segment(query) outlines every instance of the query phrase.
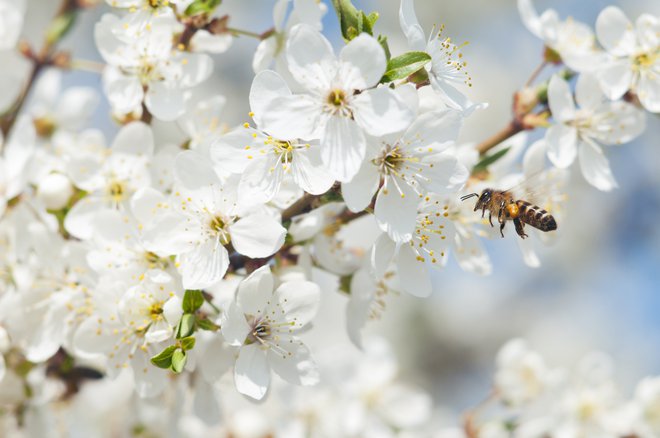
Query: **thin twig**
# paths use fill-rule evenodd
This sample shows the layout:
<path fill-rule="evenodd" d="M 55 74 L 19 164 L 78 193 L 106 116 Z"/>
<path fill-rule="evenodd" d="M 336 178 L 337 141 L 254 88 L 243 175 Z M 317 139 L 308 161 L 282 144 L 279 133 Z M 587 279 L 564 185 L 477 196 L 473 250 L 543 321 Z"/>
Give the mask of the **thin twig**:
<path fill-rule="evenodd" d="M 535 70 L 534 70 L 529 78 L 525 84 L 525 87 L 529 87 L 532 83 L 538 76 L 545 67 L 547 65 L 547 61 L 544 60 L 541 64 L 539 64 Z"/>
<path fill-rule="evenodd" d="M 505 140 L 524 130 L 523 124 L 512 120 L 511 122 L 498 132 L 493 135 L 476 146 L 477 151 L 482 155 L 483 155 L 491 149 Z"/>

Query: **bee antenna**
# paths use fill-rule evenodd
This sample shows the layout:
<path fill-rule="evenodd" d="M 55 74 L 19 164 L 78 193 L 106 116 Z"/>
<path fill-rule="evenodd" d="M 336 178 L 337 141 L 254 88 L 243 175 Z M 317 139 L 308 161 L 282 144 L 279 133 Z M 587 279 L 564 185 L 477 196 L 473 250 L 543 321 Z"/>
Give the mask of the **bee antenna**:
<path fill-rule="evenodd" d="M 462 202 L 470 198 L 474 197 L 478 197 L 480 195 L 477 193 L 470 193 L 472 194 L 465 195 L 460 198 Z"/>

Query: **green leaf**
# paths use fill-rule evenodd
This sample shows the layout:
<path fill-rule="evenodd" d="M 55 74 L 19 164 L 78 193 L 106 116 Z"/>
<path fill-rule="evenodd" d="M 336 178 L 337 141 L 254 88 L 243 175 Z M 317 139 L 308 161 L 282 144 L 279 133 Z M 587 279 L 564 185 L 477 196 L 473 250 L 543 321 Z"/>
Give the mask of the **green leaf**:
<path fill-rule="evenodd" d="M 214 332 L 220 329 L 220 328 L 221 327 L 214 323 L 210 320 L 206 318 L 197 318 L 196 320 L 196 324 L 197 328 L 202 329 L 200 330 L 215 331 Z"/>
<path fill-rule="evenodd" d="M 180 349 L 176 349 L 173 354 L 171 358 L 171 367 L 172 371 L 176 373 L 180 373 L 184 368 L 186 363 L 187 357 L 184 351 Z"/>
<path fill-rule="evenodd" d="M 182 349 L 185 351 L 191 350 L 194 348 L 196 340 L 194 337 L 190 336 L 180 340 L 180 344 Z"/>
<path fill-rule="evenodd" d="M 380 82 L 383 83 L 405 78 L 418 71 L 423 68 L 427 63 L 431 61 L 431 56 L 425 52 L 412 51 L 391 59 L 388 63 L 386 72 Z"/>
<path fill-rule="evenodd" d="M 63 14 L 56 17 L 51 23 L 46 32 L 45 38 L 48 44 L 54 44 L 66 35 L 73 25 L 75 21 L 76 16 L 75 12 L 68 12 Z"/>
<path fill-rule="evenodd" d="M 188 6 L 185 11 L 185 15 L 189 17 L 204 14 L 210 15 L 215 9 L 217 7 L 221 4 L 221 0 L 196 0 Z"/>
<path fill-rule="evenodd" d="M 477 173 L 478 172 L 487 170 L 488 167 L 503 157 L 510 149 L 510 147 L 507 147 L 493 154 L 488 155 L 483 158 L 474 166 L 473 173 Z"/>
<path fill-rule="evenodd" d="M 357 36 L 359 27 L 359 22 L 361 18 L 361 13 L 355 7 L 350 0 L 332 0 L 333 5 L 340 23 L 342 35 L 347 42 L 351 40 Z"/>
<path fill-rule="evenodd" d="M 170 368 L 172 362 L 172 358 L 173 354 L 178 347 L 174 345 L 166 348 L 160 353 L 154 356 L 150 359 L 151 363 L 160 368 L 166 369 Z"/>
<path fill-rule="evenodd" d="M 198 290 L 186 290 L 185 293 L 182 304 L 182 308 L 185 313 L 193 313 L 199 309 L 203 305 L 204 301 L 204 297 L 202 292 Z"/>
<path fill-rule="evenodd" d="M 177 329 L 177 333 L 176 338 L 179 339 L 185 338 L 189 336 L 194 333 L 195 325 L 195 315 L 186 313 L 182 316 Z"/>
<path fill-rule="evenodd" d="M 384 50 L 385 51 L 386 59 L 389 62 L 391 59 L 391 54 L 388 43 L 387 37 L 382 35 L 379 35 L 377 39 L 377 40 Z"/>

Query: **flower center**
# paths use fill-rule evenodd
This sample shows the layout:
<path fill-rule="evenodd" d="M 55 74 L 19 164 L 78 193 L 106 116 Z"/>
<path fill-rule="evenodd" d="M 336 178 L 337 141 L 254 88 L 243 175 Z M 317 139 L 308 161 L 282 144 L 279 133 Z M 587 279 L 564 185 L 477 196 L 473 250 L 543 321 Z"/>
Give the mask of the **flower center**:
<path fill-rule="evenodd" d="M 152 321 L 157 321 L 162 319 L 163 318 L 162 313 L 163 315 L 163 302 L 158 301 L 152 304 L 149 308 L 149 315 Z"/>
<path fill-rule="evenodd" d="M 656 51 L 651 51 L 643 53 L 636 55 L 633 59 L 633 67 L 639 70 L 651 68 L 658 60 L 660 56 L 660 50 L 654 50 Z"/>
<path fill-rule="evenodd" d="M 150 270 L 151 269 L 159 268 L 163 269 L 167 267 L 168 263 L 167 259 L 162 258 L 153 252 L 147 251 L 144 255 L 144 259 L 145 259 Z"/>
<path fill-rule="evenodd" d="M 114 203 L 118 203 L 123 201 L 126 190 L 125 184 L 121 181 L 113 180 L 108 185 L 106 190 L 108 195 Z"/>
<path fill-rule="evenodd" d="M 227 229 L 228 223 L 221 216 L 217 215 L 210 220 L 209 226 L 212 232 L 218 237 L 219 241 L 222 245 L 226 245 L 231 242 L 231 237 L 229 232 Z"/>
<path fill-rule="evenodd" d="M 286 141 L 276 140 L 273 145 L 274 147 L 274 152 L 280 156 L 280 160 L 283 164 L 287 164 L 291 162 L 293 157 L 293 153 L 294 149 L 290 141 Z"/>
<path fill-rule="evenodd" d="M 56 129 L 56 125 L 54 120 L 49 117 L 46 116 L 42 117 L 34 118 L 33 123 L 35 130 L 39 137 L 46 138 L 50 138 Z"/>
<path fill-rule="evenodd" d="M 150 7 L 156 9 L 161 7 L 165 7 L 169 6 L 169 0 L 148 0 L 148 3 Z"/>
<path fill-rule="evenodd" d="M 335 89 L 330 92 L 327 98 L 328 103 L 332 106 L 339 108 L 345 104 L 346 96 L 344 91 L 340 89 Z"/>

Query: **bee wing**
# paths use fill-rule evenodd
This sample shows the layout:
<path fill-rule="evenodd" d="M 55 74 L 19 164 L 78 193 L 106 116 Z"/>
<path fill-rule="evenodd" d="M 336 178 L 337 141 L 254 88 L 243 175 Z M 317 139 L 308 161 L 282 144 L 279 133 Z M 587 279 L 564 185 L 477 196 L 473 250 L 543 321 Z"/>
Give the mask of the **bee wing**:
<path fill-rule="evenodd" d="M 526 176 L 521 175 L 519 182 L 507 190 L 517 199 L 523 200 L 540 207 L 548 211 L 554 215 L 560 210 L 561 205 L 565 199 L 565 188 L 569 173 L 565 170 L 552 168 L 533 173 L 533 174 Z"/>

